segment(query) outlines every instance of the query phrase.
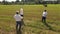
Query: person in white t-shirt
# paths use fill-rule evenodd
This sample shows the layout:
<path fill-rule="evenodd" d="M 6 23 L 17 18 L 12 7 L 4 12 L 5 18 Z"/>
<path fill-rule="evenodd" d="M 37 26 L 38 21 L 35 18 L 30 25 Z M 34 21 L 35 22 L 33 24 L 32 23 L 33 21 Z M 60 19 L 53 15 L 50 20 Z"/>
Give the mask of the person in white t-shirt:
<path fill-rule="evenodd" d="M 49 28 L 49 30 L 53 30 L 51 26 L 50 25 L 46 23 L 47 11 L 45 9 L 42 15 L 42 20 L 43 24 Z"/>
<path fill-rule="evenodd" d="M 46 19 L 47 13 L 45 9 L 42 15 L 42 22 L 46 22 Z"/>
<path fill-rule="evenodd" d="M 18 10 L 14 16 L 15 21 L 16 19 L 16 26 L 17 34 L 19 30 L 20 32 L 20 34 L 21 34 L 21 28 L 22 24 L 21 20 L 24 18 L 20 16 L 22 15 L 19 14 L 19 12 Z"/>

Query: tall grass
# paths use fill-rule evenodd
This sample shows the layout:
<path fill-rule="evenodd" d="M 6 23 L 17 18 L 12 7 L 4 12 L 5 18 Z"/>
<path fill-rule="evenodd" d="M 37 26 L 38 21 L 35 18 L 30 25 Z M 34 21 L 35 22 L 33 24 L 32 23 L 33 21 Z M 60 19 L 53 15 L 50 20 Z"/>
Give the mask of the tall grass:
<path fill-rule="evenodd" d="M 15 25 L 16 25 L 15 21 L 13 17 L 16 11 L 17 11 L 18 9 L 19 11 L 22 6 L 24 10 L 24 22 L 26 26 L 24 26 L 23 31 L 23 33 L 30 34 L 60 34 L 60 5 L 48 5 L 48 7 L 46 8 L 43 7 L 45 6 L 41 5 L 22 5 L 24 6 L 20 5 L 0 5 L 0 31 L 1 33 L 0 34 L 4 34 L 2 33 L 7 34 L 15 34 L 16 30 L 15 32 Z M 45 10 L 43 9 L 46 9 L 48 13 L 47 18 L 47 24 L 48 24 L 52 27 L 54 31 L 47 29 L 49 28 L 45 26 L 41 21 L 42 16 L 42 12 Z"/>

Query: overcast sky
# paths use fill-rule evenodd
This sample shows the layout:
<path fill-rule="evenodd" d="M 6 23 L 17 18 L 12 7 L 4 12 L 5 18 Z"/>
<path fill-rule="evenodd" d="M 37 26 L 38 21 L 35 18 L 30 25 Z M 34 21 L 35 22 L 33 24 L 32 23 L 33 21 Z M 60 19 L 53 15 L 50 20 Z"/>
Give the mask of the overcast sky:
<path fill-rule="evenodd" d="M 13 1 L 17 1 L 15 0 L 5 0 L 10 2 Z M 2 0 L 0 0 L 0 1 L 4 1 Z M 22 0 L 20 0 L 20 1 L 21 1 Z"/>

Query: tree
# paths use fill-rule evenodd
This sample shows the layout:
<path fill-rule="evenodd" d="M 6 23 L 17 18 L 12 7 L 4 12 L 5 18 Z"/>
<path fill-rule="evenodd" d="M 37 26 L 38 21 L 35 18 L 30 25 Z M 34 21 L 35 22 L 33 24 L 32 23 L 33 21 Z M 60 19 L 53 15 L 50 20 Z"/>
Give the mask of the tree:
<path fill-rule="evenodd" d="M 1 4 L 1 0 L 0 2 Z"/>
<path fill-rule="evenodd" d="M 3 0 L 2 3 L 5 4 L 5 0 Z"/>
<path fill-rule="evenodd" d="M 16 2 L 19 2 L 19 0 L 16 0 Z"/>
<path fill-rule="evenodd" d="M 42 0 L 35 0 L 36 5 L 37 4 L 41 4 Z"/>

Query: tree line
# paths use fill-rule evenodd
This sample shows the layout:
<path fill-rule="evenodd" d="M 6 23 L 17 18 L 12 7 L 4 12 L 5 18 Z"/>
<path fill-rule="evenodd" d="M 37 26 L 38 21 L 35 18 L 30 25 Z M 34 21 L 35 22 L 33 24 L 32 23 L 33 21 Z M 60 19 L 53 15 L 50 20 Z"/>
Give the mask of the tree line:
<path fill-rule="evenodd" d="M 22 1 L 17 0 L 14 2 L 15 1 L 9 2 L 5 0 L 1 1 L 3 2 L 0 2 L 0 4 L 6 5 L 10 5 L 15 4 L 16 5 L 17 4 L 22 5 L 27 4 L 31 5 L 30 4 L 34 5 L 32 4 L 60 4 L 60 1 L 48 1 L 36 0 L 20 0 Z"/>

